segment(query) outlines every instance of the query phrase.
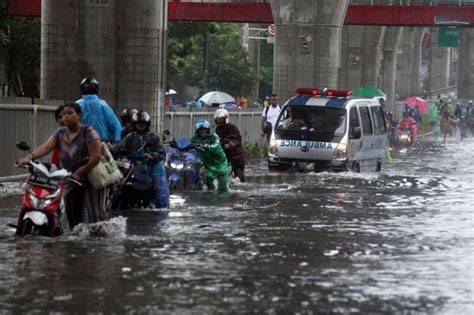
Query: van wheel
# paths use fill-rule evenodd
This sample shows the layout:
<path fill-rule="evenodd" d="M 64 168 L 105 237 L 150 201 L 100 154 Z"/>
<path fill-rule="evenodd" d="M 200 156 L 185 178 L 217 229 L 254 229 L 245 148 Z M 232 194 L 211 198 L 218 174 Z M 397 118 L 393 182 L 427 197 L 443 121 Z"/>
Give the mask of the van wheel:
<path fill-rule="evenodd" d="M 273 164 L 268 163 L 268 167 L 269 171 L 276 171 L 281 172 L 286 170 L 290 168 L 291 166 L 291 164 L 281 163 L 271 163 Z"/>
<path fill-rule="evenodd" d="M 382 168 L 382 163 L 379 161 L 377 164 L 375 171 L 376 172 L 381 172 Z"/>
<path fill-rule="evenodd" d="M 360 173 L 360 167 L 359 163 L 355 162 L 354 162 L 351 168 L 351 171 L 355 173 Z"/>

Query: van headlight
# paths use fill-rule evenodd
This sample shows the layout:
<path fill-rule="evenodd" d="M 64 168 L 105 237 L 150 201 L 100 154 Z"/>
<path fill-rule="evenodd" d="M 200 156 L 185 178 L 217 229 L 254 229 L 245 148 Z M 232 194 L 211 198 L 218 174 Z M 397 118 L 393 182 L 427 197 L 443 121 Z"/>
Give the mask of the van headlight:
<path fill-rule="evenodd" d="M 268 151 L 270 155 L 277 155 L 278 153 L 277 142 L 273 133 L 269 141 L 269 147 Z"/>
<path fill-rule="evenodd" d="M 347 158 L 347 144 L 343 143 L 339 143 L 337 147 L 333 156 L 333 160 L 346 160 Z"/>

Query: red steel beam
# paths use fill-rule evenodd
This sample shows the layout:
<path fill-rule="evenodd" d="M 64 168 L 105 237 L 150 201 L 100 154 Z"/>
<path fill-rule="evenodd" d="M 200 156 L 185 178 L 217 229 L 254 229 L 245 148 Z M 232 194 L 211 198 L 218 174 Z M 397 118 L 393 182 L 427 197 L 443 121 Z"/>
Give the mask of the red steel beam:
<path fill-rule="evenodd" d="M 273 18 L 270 4 L 256 3 L 202 3 L 168 2 L 168 20 L 172 21 L 176 20 L 199 21 L 211 21 L 249 23 L 273 23 Z"/>
<path fill-rule="evenodd" d="M 470 26 L 474 26 L 474 6 L 438 5 L 349 5 L 345 20 L 344 25 L 376 25 L 399 26 L 435 26 L 435 17 L 451 20 L 464 21 L 468 22 Z M 206 21 L 250 23 L 273 23 L 273 19 L 270 4 L 256 3 L 204 3 L 174 2 L 170 1 L 168 5 L 168 20 L 173 21 L 179 20 L 188 21 Z M 11 0 L 11 6 L 10 11 L 12 16 L 41 16 L 41 0 Z"/>
<path fill-rule="evenodd" d="M 10 0 L 10 15 L 15 16 L 37 16 L 37 17 L 41 16 L 41 0 Z"/>

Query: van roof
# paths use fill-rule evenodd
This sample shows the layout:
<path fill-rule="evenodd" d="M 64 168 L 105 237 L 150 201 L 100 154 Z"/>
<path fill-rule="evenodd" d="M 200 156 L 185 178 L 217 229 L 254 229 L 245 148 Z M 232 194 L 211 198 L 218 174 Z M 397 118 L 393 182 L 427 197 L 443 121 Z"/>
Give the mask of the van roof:
<path fill-rule="evenodd" d="M 374 103 L 374 99 L 361 98 L 331 97 L 320 96 L 304 95 L 297 95 L 297 96 L 290 98 L 285 105 L 300 106 L 323 106 L 337 108 L 344 108 L 348 105 L 350 101 L 358 100 L 363 101 L 369 101 L 370 103 Z"/>
<path fill-rule="evenodd" d="M 306 95 L 298 95 L 288 100 L 287 105 L 294 105 L 321 106 L 325 106 L 339 108 L 345 108 L 346 103 L 350 100 L 344 97 L 338 98 L 340 97 L 325 97 Z"/>

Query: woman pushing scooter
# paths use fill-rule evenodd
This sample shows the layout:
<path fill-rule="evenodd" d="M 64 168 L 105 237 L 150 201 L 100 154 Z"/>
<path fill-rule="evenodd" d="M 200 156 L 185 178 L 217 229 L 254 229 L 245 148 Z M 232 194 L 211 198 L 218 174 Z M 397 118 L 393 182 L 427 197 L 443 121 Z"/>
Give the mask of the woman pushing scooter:
<path fill-rule="evenodd" d="M 106 189 L 94 189 L 88 181 L 86 176 L 94 167 L 99 162 L 101 155 L 101 142 L 99 136 L 92 127 L 84 126 L 80 123 L 81 115 L 81 109 L 79 105 L 74 103 L 66 103 L 62 111 L 62 122 L 65 126 L 56 130 L 50 138 L 43 144 L 31 152 L 20 161 L 19 165 L 27 165 L 30 161 L 41 158 L 49 153 L 55 148 L 59 148 L 59 155 L 61 167 L 73 173 L 70 178 L 83 185 L 78 185 L 70 180 L 66 183 L 64 199 L 69 226 L 71 229 L 78 224 L 84 222 L 84 215 L 86 210 L 90 222 L 97 222 L 106 219 L 105 207 L 106 197 Z"/>

